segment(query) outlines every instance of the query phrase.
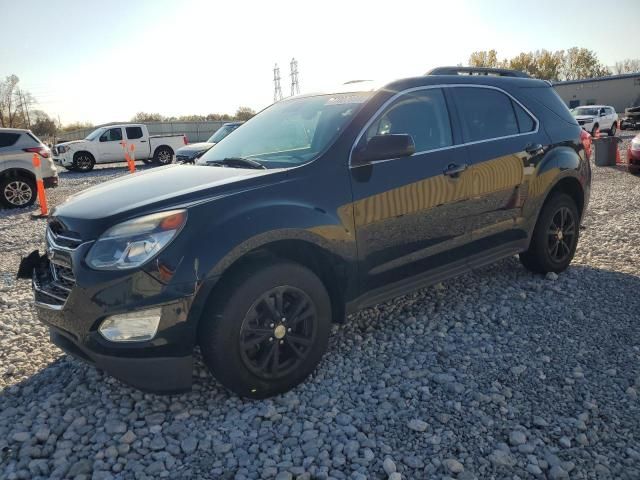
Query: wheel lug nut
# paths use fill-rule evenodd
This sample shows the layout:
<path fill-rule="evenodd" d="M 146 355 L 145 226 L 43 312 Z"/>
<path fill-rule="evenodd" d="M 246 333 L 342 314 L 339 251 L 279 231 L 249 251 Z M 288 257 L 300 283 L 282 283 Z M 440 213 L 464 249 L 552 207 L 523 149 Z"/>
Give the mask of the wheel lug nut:
<path fill-rule="evenodd" d="M 291 332 L 293 330 L 290 328 L 289 327 L 288 332 Z"/>
<path fill-rule="evenodd" d="M 282 344 L 285 342 L 282 340 L 281 339 L 279 343 Z"/>
<path fill-rule="evenodd" d="M 273 341 L 273 337 L 270 337 L 269 340 L 271 343 Z"/>
<path fill-rule="evenodd" d="M 274 328 L 274 324 L 272 322 L 270 325 L 270 328 Z"/>

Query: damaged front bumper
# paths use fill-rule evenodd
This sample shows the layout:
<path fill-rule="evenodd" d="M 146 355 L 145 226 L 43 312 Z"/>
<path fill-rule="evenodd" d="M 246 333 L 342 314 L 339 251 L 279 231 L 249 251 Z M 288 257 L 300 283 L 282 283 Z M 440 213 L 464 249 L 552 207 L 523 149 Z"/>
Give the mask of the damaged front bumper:
<path fill-rule="evenodd" d="M 190 390 L 192 382 L 192 354 L 196 336 L 197 320 L 190 315 L 195 298 L 194 283 L 173 285 L 164 283 L 143 270 L 131 272 L 94 272 L 81 264 L 89 244 L 76 249 L 50 249 L 46 256 L 35 251 L 21 261 L 18 273 L 20 278 L 31 278 L 39 319 L 49 327 L 51 341 L 64 351 L 107 372 L 125 383 L 144 391 L 158 393 L 172 393 Z M 149 341 L 109 341 L 99 331 L 100 325 L 108 317 L 151 308 L 161 308 L 161 313 L 157 331 Z"/>

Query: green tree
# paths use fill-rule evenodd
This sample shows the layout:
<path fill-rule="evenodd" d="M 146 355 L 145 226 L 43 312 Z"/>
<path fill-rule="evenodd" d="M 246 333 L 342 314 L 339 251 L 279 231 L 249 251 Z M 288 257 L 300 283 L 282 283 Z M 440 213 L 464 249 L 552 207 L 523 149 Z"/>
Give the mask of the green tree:
<path fill-rule="evenodd" d="M 54 137 L 57 131 L 57 127 L 55 121 L 49 117 L 47 113 L 41 110 L 35 110 L 31 112 L 31 129 L 36 136 L 43 137 Z"/>
<path fill-rule="evenodd" d="M 167 118 L 158 113 L 137 112 L 132 118 L 131 121 L 137 123 L 154 122 L 167 120 Z"/>
<path fill-rule="evenodd" d="M 497 57 L 497 51 L 493 49 L 488 51 L 477 51 L 472 53 L 469 58 L 469 67 L 480 67 L 497 68 L 500 63 Z"/>
<path fill-rule="evenodd" d="M 87 122 L 73 122 L 63 126 L 60 130 L 62 132 L 69 132 L 83 129 L 87 129 L 94 128 L 94 124 Z"/>
<path fill-rule="evenodd" d="M 569 80 L 584 79 L 610 75 L 611 73 L 608 68 L 600 63 L 595 52 L 585 48 L 573 47 L 567 50 L 562 70 L 563 76 L 565 80 Z"/>
<path fill-rule="evenodd" d="M 640 72 L 640 59 L 626 59 L 615 63 L 614 70 L 614 74 L 620 74 L 635 73 Z"/>
<path fill-rule="evenodd" d="M 248 107 L 239 107 L 234 116 L 235 120 L 241 121 L 245 121 L 248 120 L 253 117 L 256 113 L 254 110 Z"/>

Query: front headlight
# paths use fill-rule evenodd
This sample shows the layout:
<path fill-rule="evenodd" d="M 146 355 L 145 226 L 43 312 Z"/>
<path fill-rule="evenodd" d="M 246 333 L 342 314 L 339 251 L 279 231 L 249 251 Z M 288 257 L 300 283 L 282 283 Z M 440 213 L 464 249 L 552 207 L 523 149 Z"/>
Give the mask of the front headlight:
<path fill-rule="evenodd" d="M 107 230 L 93 245 L 86 258 L 87 264 L 92 268 L 100 270 L 119 270 L 136 268 L 150 260 L 169 244 L 178 234 L 186 223 L 187 215 L 186 210 L 173 210 L 153 214 L 141 217 L 121 223 Z"/>

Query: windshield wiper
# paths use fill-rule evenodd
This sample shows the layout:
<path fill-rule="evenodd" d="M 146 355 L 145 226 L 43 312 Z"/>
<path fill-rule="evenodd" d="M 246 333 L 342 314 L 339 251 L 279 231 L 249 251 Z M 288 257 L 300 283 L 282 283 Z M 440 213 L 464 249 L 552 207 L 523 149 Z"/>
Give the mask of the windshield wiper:
<path fill-rule="evenodd" d="M 205 162 L 208 165 L 219 165 L 242 168 L 267 169 L 267 167 L 261 163 L 255 160 L 249 158 L 237 157 L 228 157 L 221 160 L 213 160 Z"/>

